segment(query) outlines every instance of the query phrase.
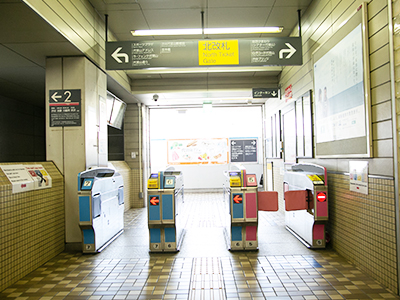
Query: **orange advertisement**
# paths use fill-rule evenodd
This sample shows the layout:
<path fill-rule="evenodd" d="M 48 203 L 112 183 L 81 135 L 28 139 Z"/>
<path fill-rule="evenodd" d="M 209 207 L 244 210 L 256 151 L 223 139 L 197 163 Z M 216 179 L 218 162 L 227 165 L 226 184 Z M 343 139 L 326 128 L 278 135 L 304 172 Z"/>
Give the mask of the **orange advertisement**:
<path fill-rule="evenodd" d="M 228 138 L 212 138 L 210 139 L 172 139 L 167 141 L 168 153 L 168 164 L 172 165 L 191 164 L 228 164 Z"/>

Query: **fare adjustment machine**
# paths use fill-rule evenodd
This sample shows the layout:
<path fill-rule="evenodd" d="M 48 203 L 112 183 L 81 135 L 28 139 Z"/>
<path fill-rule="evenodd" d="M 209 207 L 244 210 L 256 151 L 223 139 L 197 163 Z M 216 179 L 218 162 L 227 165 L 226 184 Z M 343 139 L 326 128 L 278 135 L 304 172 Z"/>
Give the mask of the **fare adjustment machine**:
<path fill-rule="evenodd" d="M 326 244 L 325 228 L 328 220 L 328 196 L 327 173 L 325 168 L 321 166 L 312 164 L 296 164 L 284 173 L 285 218 L 286 228 L 309 248 L 325 248 Z"/>
<path fill-rule="evenodd" d="M 230 250 L 254 250 L 258 249 L 258 240 L 257 236 L 258 220 L 258 185 L 255 174 L 246 174 L 246 170 L 240 168 L 239 170 L 229 171 L 225 173 L 227 178 L 226 187 L 224 190 L 225 198 L 228 198 L 230 219 L 229 217 L 227 228 L 228 242 L 230 246 Z"/>
<path fill-rule="evenodd" d="M 148 201 L 147 205 L 148 211 L 148 223 L 150 238 L 150 251 L 155 252 L 159 252 L 178 251 L 179 249 L 182 236 L 182 227 L 180 223 L 181 219 L 181 207 L 183 203 L 183 177 L 181 171 L 169 170 L 153 173 L 148 180 Z"/>
<path fill-rule="evenodd" d="M 79 211 L 79 224 L 82 234 L 83 253 L 94 253 L 99 252 L 103 249 L 123 232 L 124 224 L 124 207 L 123 180 L 122 176 L 113 169 L 107 168 L 94 168 L 82 172 L 78 174 L 78 189 Z"/>

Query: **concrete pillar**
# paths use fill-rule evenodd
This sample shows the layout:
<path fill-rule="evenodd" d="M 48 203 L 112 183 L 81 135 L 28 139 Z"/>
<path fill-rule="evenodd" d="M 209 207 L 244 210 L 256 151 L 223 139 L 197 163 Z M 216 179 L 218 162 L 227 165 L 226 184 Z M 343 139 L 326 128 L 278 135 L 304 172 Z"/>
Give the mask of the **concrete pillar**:
<path fill-rule="evenodd" d="M 65 179 L 65 200 L 66 242 L 71 248 L 80 247 L 81 240 L 81 233 L 78 222 L 79 222 L 77 189 L 77 174 L 93 166 L 107 166 L 108 162 L 107 156 L 106 86 L 106 75 L 85 57 L 58 57 L 56 58 L 48 58 L 46 63 L 46 158 L 55 162 Z M 56 94 L 58 103 L 62 106 L 65 97 L 61 91 L 80 90 L 80 114 L 81 124 L 64 126 L 50 122 L 50 114 L 55 115 L 50 110 L 50 103 L 54 104 L 54 100 L 49 100 L 54 94 L 54 90 L 62 90 Z M 51 95 L 49 91 L 53 91 Z"/>

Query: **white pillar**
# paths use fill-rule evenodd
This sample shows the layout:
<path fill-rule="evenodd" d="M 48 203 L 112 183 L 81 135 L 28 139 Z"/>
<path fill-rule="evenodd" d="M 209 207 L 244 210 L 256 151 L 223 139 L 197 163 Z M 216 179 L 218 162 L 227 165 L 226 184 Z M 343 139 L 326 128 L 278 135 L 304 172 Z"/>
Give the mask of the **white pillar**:
<path fill-rule="evenodd" d="M 64 176 L 65 184 L 65 203 L 66 243 L 81 243 L 82 239 L 79 224 L 79 216 L 77 190 L 77 174 L 92 166 L 107 166 L 108 161 L 107 155 L 106 89 L 106 74 L 84 57 L 58 57 L 56 58 L 48 58 L 46 62 L 46 150 L 47 160 L 53 160 Z M 80 90 L 81 94 L 80 126 L 50 126 L 50 90 Z M 63 102 L 63 97 L 57 99 Z"/>

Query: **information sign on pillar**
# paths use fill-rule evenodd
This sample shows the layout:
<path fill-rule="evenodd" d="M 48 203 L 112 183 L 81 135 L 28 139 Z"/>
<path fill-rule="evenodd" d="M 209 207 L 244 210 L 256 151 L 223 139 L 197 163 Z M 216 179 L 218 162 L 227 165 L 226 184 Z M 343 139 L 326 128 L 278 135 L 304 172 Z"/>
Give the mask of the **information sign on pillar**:
<path fill-rule="evenodd" d="M 49 107 L 50 127 L 75 126 L 81 126 L 81 89 L 70 89 L 68 90 L 49 90 Z"/>

